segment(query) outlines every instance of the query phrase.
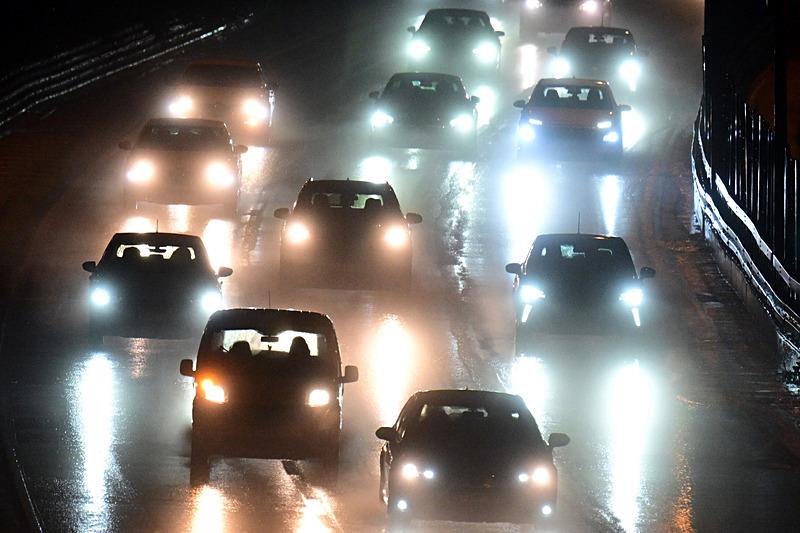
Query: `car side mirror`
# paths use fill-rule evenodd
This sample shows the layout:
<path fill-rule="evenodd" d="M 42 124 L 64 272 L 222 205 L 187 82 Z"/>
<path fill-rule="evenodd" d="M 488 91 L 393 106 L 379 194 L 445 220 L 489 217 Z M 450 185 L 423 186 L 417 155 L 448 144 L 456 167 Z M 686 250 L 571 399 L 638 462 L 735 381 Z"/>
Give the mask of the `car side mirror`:
<path fill-rule="evenodd" d="M 225 267 L 223 266 L 218 269 L 217 273 L 217 277 L 222 278 L 231 276 L 233 274 L 233 270 L 229 267 Z"/>
<path fill-rule="evenodd" d="M 359 376 L 358 367 L 351 365 L 347 365 L 344 369 L 344 374 L 341 379 L 341 383 L 353 383 L 358 381 Z"/>
<path fill-rule="evenodd" d="M 287 208 L 277 208 L 279 209 L 275 209 L 273 213 L 274 217 L 280 219 L 284 220 L 288 218 L 289 214 L 289 209 Z"/>
<path fill-rule="evenodd" d="M 510 263 L 505 266 L 505 268 L 506 272 L 512 274 L 520 276 L 522 275 L 522 265 L 518 263 Z"/>
<path fill-rule="evenodd" d="M 235 145 L 234 148 L 234 153 L 239 155 L 244 154 L 248 151 L 248 146 L 244 145 Z"/>
<path fill-rule="evenodd" d="M 82 269 L 87 272 L 92 273 L 96 271 L 97 266 L 95 261 L 87 261 L 83 263 L 82 264 Z"/>
<path fill-rule="evenodd" d="M 180 361 L 180 365 L 179 370 L 181 375 L 188 377 L 194 377 L 195 371 L 193 365 L 193 361 L 190 359 L 184 359 Z"/>
<path fill-rule="evenodd" d="M 655 269 L 654 269 L 650 267 L 642 267 L 640 270 L 640 276 L 639 274 L 640 279 L 650 279 L 655 277 L 656 273 Z"/>
<path fill-rule="evenodd" d="M 618 111 L 623 112 L 627 111 L 631 111 L 631 106 L 626 104 L 622 104 L 617 106 Z"/>
<path fill-rule="evenodd" d="M 495 31 L 495 35 L 498 37 L 503 37 L 505 36 L 505 32 L 503 31 Z"/>
<path fill-rule="evenodd" d="M 550 55 L 556 56 L 558 53 L 558 51 L 556 47 L 554 46 L 552 46 L 547 48 L 547 53 Z"/>
<path fill-rule="evenodd" d="M 470 102 L 475 105 L 479 104 L 481 100 L 480 101 L 480 97 L 474 95 L 470 97 Z"/>
<path fill-rule="evenodd" d="M 526 106 L 526 104 L 525 100 L 517 100 L 513 102 L 513 107 L 517 108 L 522 109 Z"/>
<path fill-rule="evenodd" d="M 552 433 L 549 438 L 548 444 L 550 448 L 554 448 L 566 446 L 571 442 L 569 436 L 563 433 Z"/>
<path fill-rule="evenodd" d="M 408 26 L 406 29 L 406 31 L 412 34 L 416 33 L 416 28 L 413 26 Z"/>
<path fill-rule="evenodd" d="M 407 213 L 405 217 L 407 222 L 410 224 L 418 224 L 422 222 L 424 218 L 420 215 L 416 213 Z"/>
<path fill-rule="evenodd" d="M 397 432 L 391 427 L 379 427 L 375 433 L 376 437 L 382 440 L 390 442 L 397 442 Z"/>
<path fill-rule="evenodd" d="M 123 140 L 118 143 L 118 147 L 123 150 L 131 150 L 133 146 L 132 145 L 131 141 L 127 140 Z"/>
<path fill-rule="evenodd" d="M 373 91 L 369 93 L 369 98 L 372 99 L 376 100 L 379 99 L 380 95 L 380 91 Z"/>

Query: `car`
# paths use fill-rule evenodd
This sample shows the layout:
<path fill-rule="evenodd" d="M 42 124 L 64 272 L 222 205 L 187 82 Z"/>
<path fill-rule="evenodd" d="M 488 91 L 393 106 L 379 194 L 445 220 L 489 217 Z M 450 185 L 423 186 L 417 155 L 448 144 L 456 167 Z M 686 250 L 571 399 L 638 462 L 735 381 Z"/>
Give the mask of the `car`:
<path fill-rule="evenodd" d="M 83 263 L 82 269 L 90 273 L 88 293 L 89 313 L 89 336 L 93 342 L 102 342 L 104 336 L 181 338 L 199 334 L 208 316 L 222 306 L 221 284 L 219 278 L 229 277 L 233 271 L 226 266 L 213 271 L 203 242 L 199 236 L 174 233 L 149 232 L 145 233 L 117 233 L 111 238 L 99 262 L 89 261 Z"/>
<path fill-rule="evenodd" d="M 338 466 L 344 385 L 358 381 L 358 368 L 345 365 L 343 373 L 337 338 L 333 323 L 326 315 L 309 311 L 258 308 L 220 309 L 209 318 L 199 345 L 196 362 L 186 358 L 180 362 L 180 373 L 193 379 L 195 387 L 192 411 L 190 479 L 193 484 L 207 482 L 215 456 L 273 459 L 318 459 L 329 472 L 335 472 Z"/>
<path fill-rule="evenodd" d="M 267 81 L 260 64 L 255 61 L 232 59 L 204 59 L 191 62 L 184 70 L 171 94 L 166 107 L 169 116 L 179 118 L 202 118 L 219 120 L 225 122 L 237 142 L 245 144 L 265 145 L 269 144 L 272 131 L 275 108 L 275 95 L 277 84 Z"/>
<path fill-rule="evenodd" d="M 558 474 L 553 461 L 553 448 L 568 445 L 569 437 L 562 433 L 551 433 L 548 444 L 543 440 L 536 421 L 522 398 L 513 394 L 475 390 L 429 390 L 415 393 L 406 403 L 393 426 L 379 428 L 375 435 L 385 442 L 381 449 L 379 462 L 380 474 L 379 498 L 386 505 L 390 523 L 403 524 L 415 519 L 533 523 L 553 519 L 557 508 Z"/>
<path fill-rule="evenodd" d="M 513 105 L 521 110 L 517 131 L 517 150 L 520 157 L 559 157 L 574 158 L 602 156 L 612 160 L 621 158 L 623 151 L 622 113 L 631 110 L 630 106 L 617 104 L 610 86 L 605 81 L 582 79 L 550 79 L 541 79 L 534 88 L 528 101 L 518 99 Z"/>
<path fill-rule="evenodd" d="M 275 209 L 274 216 L 284 221 L 281 235 L 280 262 L 281 279 L 291 284 L 342 287 L 376 282 L 380 287 L 405 287 L 410 284 L 412 273 L 412 243 L 410 226 L 422 222 L 422 217 L 414 212 L 403 215 L 395 191 L 389 184 L 354 180 L 308 179 L 302 187 L 293 208 Z"/>
<path fill-rule="evenodd" d="M 516 336 L 518 348 L 538 334 L 627 336 L 634 338 L 643 326 L 642 310 L 647 306 L 646 292 L 643 280 L 655 277 L 655 269 L 643 266 L 637 275 L 628 245 L 621 237 L 576 233 L 558 234 L 544 234 L 536 237 L 524 262 L 506 264 L 506 271 L 514 275 L 513 294 L 516 322 Z"/>
<path fill-rule="evenodd" d="M 534 40 L 538 33 L 566 33 L 570 27 L 577 25 L 588 25 L 596 23 L 602 26 L 610 20 L 611 10 L 611 0 L 520 0 L 520 38 L 524 41 Z"/>
<path fill-rule="evenodd" d="M 554 57 L 552 67 L 554 77 L 581 77 L 605 80 L 621 91 L 635 93 L 640 86 L 643 72 L 642 56 L 647 55 L 638 49 L 631 31 L 624 28 L 590 26 L 588 27 L 573 27 L 568 31 L 558 53 L 553 46 L 547 50 Z"/>
<path fill-rule="evenodd" d="M 391 77 L 382 92 L 374 91 L 368 96 L 375 101 L 370 117 L 371 138 L 374 143 L 383 145 L 413 147 L 450 148 L 462 150 L 469 157 L 474 156 L 477 145 L 477 114 L 476 105 L 481 100 L 476 96 L 468 96 L 461 79 L 452 75 L 436 73 L 397 73 Z"/>
<path fill-rule="evenodd" d="M 156 118 L 147 121 L 141 130 L 134 144 L 125 139 L 118 144 L 121 149 L 130 151 L 125 167 L 124 192 L 124 204 L 136 209 L 142 201 L 164 204 L 221 204 L 234 215 L 238 209 L 242 175 L 240 155 L 247 151 L 247 146 L 234 144 L 224 123 L 219 121 L 199 119 Z"/>
<path fill-rule="evenodd" d="M 413 35 L 407 50 L 410 70 L 428 71 L 434 70 L 456 75 L 494 73 L 500 68 L 501 48 L 500 38 L 506 33 L 494 29 L 489 15 L 483 11 L 467 9 L 432 9 L 427 12 L 418 28 L 411 26 L 406 29 Z"/>

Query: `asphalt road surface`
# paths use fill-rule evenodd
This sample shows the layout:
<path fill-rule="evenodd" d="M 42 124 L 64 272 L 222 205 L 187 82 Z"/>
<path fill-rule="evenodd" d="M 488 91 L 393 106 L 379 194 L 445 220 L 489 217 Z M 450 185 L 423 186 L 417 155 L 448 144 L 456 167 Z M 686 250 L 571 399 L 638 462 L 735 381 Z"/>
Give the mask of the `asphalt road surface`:
<path fill-rule="evenodd" d="M 302 2 L 162 63 L 140 67 L 23 118 L 0 141 L 0 177 L 8 194 L 1 215 L 5 309 L 1 351 L 19 456 L 36 510 L 48 531 L 380 531 L 386 527 L 385 510 L 378 501 L 378 426 L 392 423 L 409 394 L 421 388 L 463 387 L 513 391 L 524 396 L 545 434 L 566 431 L 573 443 L 555 452 L 560 475 L 559 514 L 552 531 L 797 531 L 800 525 L 800 476 L 790 440 L 772 423 L 770 402 L 779 386 L 768 372 L 775 355 L 771 340 L 746 315 L 719 276 L 699 235 L 690 235 L 689 139 L 700 93 L 702 1 L 620 2 L 612 23 L 629 26 L 648 53 L 642 90 L 622 102 L 634 106 L 626 119 L 626 158 L 615 168 L 598 161 L 518 165 L 514 157 L 514 101 L 548 70 L 547 46 L 558 44 L 560 35 L 542 35 L 530 43 L 518 41 L 516 3 L 479 2 L 506 30 L 501 74 L 492 80 L 465 80 L 469 90 L 481 96 L 480 152 L 473 162 L 436 150 L 372 151 L 366 141 L 368 92 L 380 89 L 392 72 L 405 70 L 406 27 L 426 11 L 430 2 L 367 2 L 304 11 Z M 179 341 L 109 338 L 103 350 L 90 350 L 86 337 L 87 276 L 80 263 L 98 258 L 113 232 L 160 230 L 202 234 L 214 264 L 235 269 L 222 288 L 227 306 L 276 306 L 316 310 L 329 314 L 338 329 L 344 363 L 360 366 L 360 382 L 346 386 L 341 478 L 329 484 L 314 463 L 227 459 L 216 461 L 207 486 L 189 486 L 192 382 L 178 374 L 179 359 L 194 356 L 198 339 Z M 147 205 L 133 212 L 122 207 L 123 153 L 115 145 L 164 108 L 164 93 L 186 60 L 215 55 L 254 57 L 280 82 L 274 146 L 251 149 L 244 157 L 246 214 L 233 219 L 212 208 Z M 278 279 L 279 223 L 272 210 L 291 205 L 302 182 L 311 175 L 389 180 L 398 192 L 403 210 L 421 213 L 425 221 L 414 229 L 414 288 L 406 292 L 283 288 Z M 537 233 L 576 230 L 580 215 L 580 231 L 621 235 L 629 243 L 637 266 L 656 267 L 657 277 L 649 283 L 644 319 L 648 331 L 639 348 L 620 350 L 613 339 L 556 338 L 524 356 L 514 356 L 511 280 L 504 263 L 521 260 Z M 508 531 L 518 526 L 424 522 L 423 531 Z"/>

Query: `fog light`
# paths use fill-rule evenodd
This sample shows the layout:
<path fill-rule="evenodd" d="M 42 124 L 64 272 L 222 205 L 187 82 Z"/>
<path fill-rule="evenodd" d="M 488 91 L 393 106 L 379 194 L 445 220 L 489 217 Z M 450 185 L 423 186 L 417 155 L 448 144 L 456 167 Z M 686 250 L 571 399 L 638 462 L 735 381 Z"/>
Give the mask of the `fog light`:
<path fill-rule="evenodd" d="M 306 226 L 300 223 L 295 222 L 289 225 L 286 232 L 287 239 L 290 243 L 295 244 L 300 244 L 306 241 L 310 238 L 310 233 Z"/>
<path fill-rule="evenodd" d="M 222 298 L 220 294 L 214 291 L 210 291 L 202 295 L 200 303 L 202 308 L 205 312 L 212 313 L 218 310 L 222 307 Z"/>
<path fill-rule="evenodd" d="M 102 307 L 107 306 L 110 302 L 110 293 L 106 289 L 102 288 L 95 288 L 91 293 L 90 297 L 91 301 L 94 305 L 98 307 Z"/>
<path fill-rule="evenodd" d="M 406 511 L 408 508 L 408 504 L 406 500 L 402 499 L 401 499 L 397 501 L 396 506 L 398 510 L 402 511 Z"/>
<path fill-rule="evenodd" d="M 551 506 L 549 505 L 546 505 L 542 506 L 541 511 L 542 515 L 547 516 L 553 515 L 552 514 L 553 510 Z"/>
<path fill-rule="evenodd" d="M 615 131 L 611 131 L 603 136 L 603 141 L 609 143 L 615 143 L 619 141 L 619 134 Z"/>

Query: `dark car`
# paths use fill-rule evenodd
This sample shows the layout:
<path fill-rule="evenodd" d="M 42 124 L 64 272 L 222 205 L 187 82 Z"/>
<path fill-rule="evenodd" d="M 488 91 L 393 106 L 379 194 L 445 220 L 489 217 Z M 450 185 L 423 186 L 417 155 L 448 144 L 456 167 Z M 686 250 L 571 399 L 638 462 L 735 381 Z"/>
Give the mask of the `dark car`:
<path fill-rule="evenodd" d="M 290 283 L 301 285 L 322 285 L 338 287 L 376 282 L 379 286 L 404 286 L 410 284 L 412 269 L 412 247 L 410 225 L 420 223 L 423 217 L 415 213 L 403 215 L 395 192 L 389 184 L 350 180 L 309 180 L 302 187 L 292 210 L 281 208 L 275 211 L 274 216 L 284 221 L 281 239 L 280 262 L 281 278 Z"/>
<path fill-rule="evenodd" d="M 247 145 L 234 145 L 224 122 L 201 119 L 162 118 L 149 120 L 142 129 L 135 144 L 126 140 L 119 143 L 120 148 L 131 152 L 127 160 L 124 184 L 124 200 L 129 207 L 137 207 L 139 202 L 152 202 L 162 204 L 222 204 L 231 212 L 237 212 L 241 183 L 241 167 L 240 154 L 247 152 Z"/>
<path fill-rule="evenodd" d="M 533 40 L 540 33 L 566 33 L 570 27 L 575 26 L 603 25 L 609 22 L 611 11 L 611 0 L 520 0 L 520 36 L 522 40 Z"/>
<path fill-rule="evenodd" d="M 219 278 L 231 276 L 231 268 L 223 267 L 216 272 L 212 269 L 202 240 L 198 236 L 169 233 L 118 233 L 113 236 L 99 262 L 87 261 L 81 266 L 89 273 L 90 335 L 93 340 L 102 341 L 103 336 L 148 337 L 162 337 L 171 338 L 186 337 L 199 333 L 208 316 L 222 306 L 222 299 Z"/>
<path fill-rule="evenodd" d="M 530 523 L 553 518 L 557 504 L 558 478 L 551 449 L 568 444 L 570 438 L 560 433 L 550 434 L 549 444 L 544 441 L 534 418 L 521 397 L 504 393 L 468 390 L 433 390 L 415 393 L 404 406 L 394 426 L 378 428 L 375 436 L 386 441 L 380 452 L 380 480 L 379 497 L 387 506 L 390 522 L 401 523 L 416 519 L 437 519 L 465 521 Z"/>
<path fill-rule="evenodd" d="M 480 101 L 477 96 L 468 97 L 460 77 L 437 73 L 399 73 L 392 76 L 382 92 L 375 91 L 369 95 L 375 102 L 370 119 L 371 132 L 373 141 L 385 145 L 411 147 L 434 147 L 462 149 L 470 156 L 474 156 L 477 140 L 477 117 L 476 104 Z"/>
<path fill-rule="evenodd" d="M 628 247 L 621 237 L 586 234 L 543 234 L 536 238 L 524 263 L 511 263 L 506 266 L 506 271 L 515 275 L 513 290 L 516 321 L 517 342 L 524 341 L 534 333 L 617 335 L 621 333 L 634 333 L 642 327 L 641 309 L 646 305 L 643 279 L 655 277 L 655 270 L 643 266 L 638 276 Z"/>
<path fill-rule="evenodd" d="M 535 86 L 528 101 L 518 100 L 513 105 L 521 109 L 517 132 L 518 155 L 524 156 L 577 158 L 603 156 L 616 160 L 623 155 L 622 113 L 631 109 L 626 105 L 618 105 L 608 84 L 600 80 L 568 79 L 542 79 Z"/>
<path fill-rule="evenodd" d="M 496 72 L 499 68 L 501 53 L 500 37 L 505 36 L 504 32 L 495 30 L 487 13 L 482 11 L 466 9 L 432 9 L 427 12 L 418 29 L 412 26 L 407 29 L 412 35 L 412 39 L 408 46 L 409 66 L 414 70 L 432 70 L 461 75 L 484 72 Z"/>
<path fill-rule="evenodd" d="M 275 104 L 275 84 L 266 80 L 260 64 L 256 61 L 228 59 L 206 59 L 194 61 L 187 66 L 173 91 L 166 107 L 170 116 L 178 118 L 203 118 L 224 121 L 230 129 L 237 142 L 261 145 L 268 144 L 272 129 Z"/>
<path fill-rule="evenodd" d="M 191 359 L 181 360 L 180 373 L 194 379 L 196 390 L 192 412 L 191 478 L 193 482 L 203 482 L 209 477 L 212 457 L 221 456 L 273 459 L 321 459 L 325 466 L 335 469 L 338 463 L 342 417 L 343 384 L 358 381 L 358 369 L 353 366 L 342 367 L 337 338 L 332 321 L 325 315 L 307 311 L 250 308 L 220 310 L 210 317 L 202 337 L 194 367 Z"/>
<path fill-rule="evenodd" d="M 635 92 L 641 83 L 642 71 L 641 53 L 637 48 L 633 35 L 628 29 L 620 28 L 590 26 L 592 27 L 574 27 L 568 31 L 558 53 L 553 60 L 553 74 L 557 77 L 574 77 L 600 79 L 605 80 L 618 89 Z M 555 55 L 555 48 L 550 48 L 549 52 Z"/>

